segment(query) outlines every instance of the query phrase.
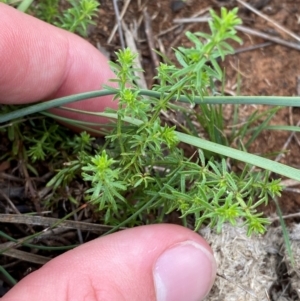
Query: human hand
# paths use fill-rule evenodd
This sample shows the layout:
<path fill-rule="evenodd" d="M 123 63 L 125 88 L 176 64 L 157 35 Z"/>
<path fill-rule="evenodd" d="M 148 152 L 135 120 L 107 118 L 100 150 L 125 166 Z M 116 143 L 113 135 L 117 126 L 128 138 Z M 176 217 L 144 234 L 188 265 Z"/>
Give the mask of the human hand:
<path fill-rule="evenodd" d="M 115 77 L 108 65 L 107 60 L 99 51 L 86 41 L 78 36 L 62 30 L 16 10 L 0 2 L 0 103 L 7 104 L 21 104 L 56 98 L 79 93 L 102 89 L 103 84 L 111 84 L 108 80 Z M 73 108 L 94 112 L 102 112 L 106 107 L 117 108 L 117 102 L 112 102 L 112 96 L 107 96 L 77 102 L 67 105 Z M 55 109 L 51 111 L 61 116 L 93 122 L 101 122 L 101 118 L 95 116 L 80 114 L 63 110 Z"/>
<path fill-rule="evenodd" d="M 201 301 L 209 291 L 213 283 L 216 269 L 214 258 L 208 245 L 199 235 L 185 228 L 175 225 L 159 225 L 143 226 L 105 236 L 87 243 L 52 260 L 40 269 L 27 276 L 21 281 L 3 297 L 1 301 L 83 301 L 166 301 Z"/>
<path fill-rule="evenodd" d="M 105 300 L 114 301 L 155 300 L 160 301 L 201 300 L 209 291 L 215 278 L 216 266 L 210 247 L 199 235 L 183 227 L 172 225 L 151 225 L 122 231 L 87 243 L 52 260 L 40 269 L 27 276 L 3 297 L 1 301 L 48 301 Z M 113 76 L 104 57 L 88 43 L 77 36 L 51 26 L 0 3 L 0 103 L 20 104 L 98 89 L 100 85 Z M 92 111 L 101 111 L 107 106 L 112 106 L 111 97 L 103 97 L 73 104 L 69 106 Z M 73 113 L 64 112 L 65 116 L 84 119 L 83 115 L 77 116 Z"/>

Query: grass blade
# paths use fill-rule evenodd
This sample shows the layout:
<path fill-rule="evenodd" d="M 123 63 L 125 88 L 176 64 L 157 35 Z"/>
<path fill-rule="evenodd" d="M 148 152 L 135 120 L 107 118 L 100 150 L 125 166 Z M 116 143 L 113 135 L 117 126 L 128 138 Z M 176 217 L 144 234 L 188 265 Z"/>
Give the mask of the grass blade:
<path fill-rule="evenodd" d="M 47 101 L 29 106 L 0 116 L 0 124 L 11 120 L 29 115 L 35 113 L 51 109 L 52 108 L 61 106 L 76 101 L 109 95 L 113 95 L 117 93 L 117 90 L 110 90 L 105 89 L 101 90 L 83 93 L 59 98 L 53 100 Z M 196 97 L 194 100 L 196 104 L 261 104 L 279 106 L 300 106 L 300 97 L 285 97 L 277 96 L 279 97 L 269 96 L 222 96 L 209 96 L 204 98 Z M 142 95 L 160 99 L 161 94 L 159 92 L 147 90 L 140 90 L 140 94 Z M 190 103 L 189 99 L 185 96 L 181 96 L 178 100 L 181 102 L 185 102 Z"/>

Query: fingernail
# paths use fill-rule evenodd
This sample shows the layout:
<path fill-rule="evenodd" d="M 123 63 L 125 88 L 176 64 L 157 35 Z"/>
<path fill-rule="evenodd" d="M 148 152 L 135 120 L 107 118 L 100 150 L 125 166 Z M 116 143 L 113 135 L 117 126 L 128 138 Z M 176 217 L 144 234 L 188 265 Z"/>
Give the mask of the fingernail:
<path fill-rule="evenodd" d="M 215 261 L 212 254 L 207 249 L 193 241 L 185 241 L 185 242 L 178 244 L 167 250 L 158 258 L 153 271 L 156 294 L 157 301 L 200 301 L 208 294 L 214 282 L 216 267 Z"/>

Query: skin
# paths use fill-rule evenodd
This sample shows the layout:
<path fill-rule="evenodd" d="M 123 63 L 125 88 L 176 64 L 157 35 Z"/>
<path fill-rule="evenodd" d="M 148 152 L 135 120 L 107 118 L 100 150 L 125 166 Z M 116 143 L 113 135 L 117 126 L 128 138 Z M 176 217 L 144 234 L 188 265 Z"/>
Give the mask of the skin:
<path fill-rule="evenodd" d="M 24 278 L 0 300 L 5 301 L 33 301 L 37 300 L 50 301 L 75 301 L 84 300 L 95 301 L 156 300 L 153 276 L 154 270 L 162 255 L 187 241 L 197 245 L 209 260 L 200 259 L 196 263 L 200 268 L 201 279 L 198 285 L 203 292 L 201 298 L 208 292 L 213 282 L 216 270 L 215 263 L 210 247 L 199 235 L 185 228 L 174 225 L 150 225 L 122 231 L 87 243 L 52 260 L 37 271 Z M 54 27 L 0 3 L 0 103 L 7 104 L 16 104 L 29 103 L 82 92 L 97 90 L 113 76 L 103 55 L 86 41 L 75 35 Z M 115 107 L 116 103 L 112 102 L 110 97 L 104 97 L 75 103 L 70 106 L 85 110 L 102 111 L 106 106 Z M 186 259 L 193 255 L 193 247 L 185 249 Z M 83 120 L 85 116 L 72 113 L 71 117 Z M 70 117 L 70 112 L 59 111 L 59 114 Z M 170 300 L 178 301 L 175 294 Z M 185 301 L 197 299 L 191 296 Z M 190 284 L 178 283 L 178 286 Z M 176 266 L 175 260 L 171 265 Z"/>
<path fill-rule="evenodd" d="M 76 35 L 54 27 L 30 16 L 19 12 L 12 8 L 0 3 L 1 30 L 0 51 L 1 56 L 0 65 L 0 102 L 7 104 L 31 103 L 45 99 L 51 99 L 68 95 L 102 89 L 103 84 L 111 84 L 108 80 L 115 77 L 107 64 L 107 60 L 99 51 L 86 41 Z M 111 96 L 96 98 L 68 105 L 70 107 L 94 112 L 102 111 L 108 106 L 117 108 L 117 102 L 111 102 Z M 55 110 L 57 114 L 71 118 L 97 122 L 102 120 L 86 115 Z"/>

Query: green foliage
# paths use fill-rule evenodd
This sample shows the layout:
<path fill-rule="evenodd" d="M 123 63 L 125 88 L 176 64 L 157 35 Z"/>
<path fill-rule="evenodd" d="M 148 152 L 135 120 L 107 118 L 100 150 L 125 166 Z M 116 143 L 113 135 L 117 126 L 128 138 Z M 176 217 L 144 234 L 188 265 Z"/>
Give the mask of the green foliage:
<path fill-rule="evenodd" d="M 176 57 L 181 67 L 179 68 L 172 64 L 162 63 L 159 67 L 156 79 L 160 82 L 152 89 L 161 93 L 159 98 L 142 96 L 136 83 L 136 69 L 133 64 L 136 55 L 128 49 L 117 52 L 117 62 L 110 64 L 117 77 L 113 81 L 118 84 L 118 88 L 105 87 L 115 92 L 115 99 L 119 100 L 118 110 L 108 112 L 117 114 L 117 124 L 112 133 L 106 136 L 108 149 L 96 155 L 87 166 L 83 167 L 83 178 L 92 183 L 92 188 L 87 191 L 90 195 L 89 199 L 101 209 L 107 209 L 106 220 L 115 217 L 121 212 L 131 214 L 145 208 L 149 212 L 150 208 L 161 211 L 156 221 L 161 221 L 164 215 L 178 209 L 184 218 L 191 214 L 195 215 L 195 224 L 196 230 L 205 222 L 220 231 L 224 222 L 229 222 L 235 225 L 237 220 L 242 218 L 247 226 L 249 236 L 252 232 L 263 233 L 269 221 L 256 212 L 257 206 L 268 203 L 268 198 L 280 195 L 281 188 L 278 181 L 269 181 L 269 172 L 251 172 L 251 167 L 246 165 L 240 174 L 229 172 L 224 159 L 220 162 L 215 161 L 212 157 L 206 160 L 202 151 L 199 151 L 199 159 L 194 158 L 195 162 L 191 162 L 191 158 L 186 158 L 178 145 L 179 141 L 174 128 L 162 123 L 160 119 L 160 112 L 173 107 L 171 100 L 183 94 L 192 102 L 196 95 L 204 96 L 215 89 L 213 84 L 215 80 L 221 81 L 223 75 L 217 61 L 219 57 L 224 59 L 225 55 L 233 52 L 233 48 L 226 42 L 231 39 L 240 42 L 233 27 L 241 23 L 237 16 L 237 9 L 229 12 L 223 7 L 220 18 L 211 10 L 212 19 L 209 24 L 212 34 L 194 33 L 187 33 L 187 37 L 194 43 L 195 48 L 179 48 L 175 50 Z M 203 119 L 206 123 L 212 123 L 212 115 L 216 114 L 221 119 L 222 112 L 210 105 L 203 105 L 204 114 Z M 130 125 L 123 120 L 126 116 L 140 121 Z M 128 221 L 132 219 L 129 214 Z"/>
<path fill-rule="evenodd" d="M 67 30 L 71 32 L 75 32 L 83 36 L 87 36 L 87 26 L 95 23 L 92 19 L 96 17 L 98 8 L 100 4 L 97 0 L 67 0 L 67 7 L 63 9 L 66 5 L 63 1 L 57 0 L 42 0 L 38 1 L 28 0 L 22 0 L 18 8 L 18 9 L 22 11 L 26 11 L 31 14 L 38 18 L 56 26 Z M 0 0 L 2 2 L 10 4 L 5 0 Z"/>
<path fill-rule="evenodd" d="M 37 18 L 43 20 L 48 23 L 53 24 L 56 22 L 57 18 L 60 14 L 59 7 L 60 1 L 58 0 L 42 0 L 37 3 L 32 9 Z"/>
<path fill-rule="evenodd" d="M 199 151 L 200 162 L 192 163 L 187 163 L 187 169 L 180 172 L 181 181 L 181 185 L 179 190 L 173 187 L 168 187 L 167 191 L 161 195 L 166 199 L 170 201 L 170 210 L 179 209 L 182 213 L 184 217 L 190 214 L 195 214 L 196 221 L 195 225 L 197 230 L 204 222 L 209 221 L 209 226 L 216 227 L 219 232 L 224 222 L 229 222 L 235 226 L 237 218 L 243 218 L 248 228 L 249 236 L 252 232 L 261 233 L 265 231 L 264 225 L 269 223 L 268 219 L 262 218 L 260 213 L 256 213 L 256 209 L 259 205 L 268 203 L 269 197 L 279 196 L 281 191 L 279 180 L 269 182 L 269 172 L 260 172 L 254 173 L 250 171 L 250 167 L 246 165 L 240 176 L 232 172 L 228 172 L 225 160 L 223 159 L 220 164 L 211 159 L 206 162 L 203 153 Z"/>
<path fill-rule="evenodd" d="M 71 7 L 64 11 L 62 16 L 58 16 L 59 20 L 54 22 L 55 25 L 71 32 L 77 32 L 82 35 L 86 37 L 87 30 L 87 26 L 96 23 L 91 19 L 96 16 L 97 9 L 100 3 L 96 0 L 69 0 Z"/>
<path fill-rule="evenodd" d="M 125 201 L 124 197 L 119 193 L 126 190 L 127 183 L 125 181 L 119 180 L 120 176 L 121 169 L 115 167 L 118 162 L 112 158 L 108 158 L 108 155 L 104 149 L 100 155 L 98 154 L 91 158 L 91 162 L 82 168 L 83 172 L 82 175 L 84 180 L 92 182 L 92 187 L 86 191 L 88 193 L 92 193 L 90 198 L 91 202 L 99 206 L 99 210 L 103 210 L 106 206 L 107 203 L 112 206 L 112 210 L 117 211 L 118 209 L 116 202 L 118 200 Z"/>
<path fill-rule="evenodd" d="M 115 226 L 126 225 L 130 226 L 163 221 L 166 214 L 175 210 L 179 211 L 184 221 L 193 214 L 197 230 L 204 222 L 220 231 L 224 222 L 235 223 L 242 218 L 249 233 L 263 233 L 269 221 L 256 211 L 260 204 L 267 204 L 269 199 L 280 195 L 281 187 L 278 180 L 271 180 L 268 171 L 255 170 L 249 165 L 245 164 L 240 171 L 232 172 L 224 160 L 199 150 L 191 157 L 187 157 L 179 144 L 183 136 L 188 137 L 189 144 L 197 146 L 191 140 L 197 137 L 176 132 L 175 126 L 170 126 L 160 119 L 161 112 L 171 109 L 181 110 L 185 114 L 185 109 L 174 104 L 174 100 L 179 99 L 184 95 L 192 104 L 197 96 L 202 100 L 208 95 L 217 96 L 215 83 L 223 81 L 223 74 L 218 61 L 234 51 L 227 42 L 231 41 L 241 42 L 233 28 L 242 22 L 237 16 L 237 9 L 230 11 L 222 8 L 220 17 L 211 10 L 210 33 L 187 33 L 187 37 L 195 45 L 190 48 L 180 47 L 174 51 L 179 64 L 164 62 L 157 69 L 156 83 L 148 95 L 144 96 L 137 84 L 136 72 L 140 71 L 133 65 L 136 57 L 128 48 L 117 52 L 117 61 L 109 63 L 117 78 L 113 80 L 118 88 L 106 87 L 105 93 L 111 92 L 118 101 L 118 110 L 107 110 L 107 115 L 116 117 L 116 124 L 106 137 L 106 143 L 91 150 L 91 137 L 84 132 L 74 140 L 55 137 L 59 130 L 54 126 L 43 125 L 42 130 L 35 130 L 35 136 L 24 139 L 28 143 L 26 154 L 34 162 L 59 155 L 64 164 L 55 167 L 57 173 L 48 184 L 55 190 L 62 186 L 66 186 L 81 175 L 89 187 L 85 188 L 86 200 L 102 213 L 103 221 Z M 197 117 L 217 149 L 218 145 L 229 145 L 228 138 L 223 135 L 222 106 L 200 103 L 202 115 Z M 230 138 L 232 140 L 239 136 L 243 138 L 247 136 L 248 130 L 246 126 L 235 131 Z M 255 129 L 253 136 L 257 136 L 269 122 L 274 109 L 262 126 Z M 260 117 L 254 114 L 251 118 L 251 122 L 256 122 Z M 75 9 L 70 15 L 79 17 Z M 22 133 L 16 129 L 12 133 Z M 237 151 L 226 147 L 232 152 Z M 247 146 L 253 141 L 247 141 Z M 245 150 L 245 163 L 247 154 Z"/>
<path fill-rule="evenodd" d="M 38 178 L 39 172 L 34 166 L 40 166 L 48 164 L 50 170 L 57 172 L 49 183 L 55 191 L 61 186 L 65 187 L 74 179 L 80 175 L 82 166 L 86 164 L 92 152 L 92 143 L 95 139 L 85 132 L 83 132 L 78 135 L 63 127 L 53 122 L 53 120 L 39 116 L 34 116 L 26 121 L 22 119 L 17 119 L 5 127 L 0 128 L 0 133 L 7 136 L 9 144 L 8 147 L 9 151 L 0 156 L 0 160 L 19 161 L 21 160 L 28 170 Z M 0 112 L 3 113 L 14 109 L 9 106 L 0 106 Z M 62 169 L 57 168 L 64 161 L 64 165 Z"/>
<path fill-rule="evenodd" d="M 234 48 L 227 43 L 231 40 L 241 43 L 241 39 L 236 34 L 235 26 L 241 24 L 241 20 L 237 16 L 237 8 L 231 11 L 227 11 L 223 6 L 220 17 L 212 10 L 210 11 L 211 17 L 209 24 L 211 34 L 198 32 L 196 33 L 186 32 L 186 36 L 194 45 L 194 47 L 184 48 L 186 47 L 179 47 L 174 51 L 181 68 L 179 69 L 172 65 L 161 64 L 158 70 L 158 74 L 157 78 L 161 82 L 154 88 L 158 91 L 165 92 L 175 92 L 178 98 L 183 93 L 193 103 L 195 96 L 199 96 L 202 98 L 210 94 L 215 94 L 215 80 L 222 81 L 223 77 L 223 73 L 217 59 L 224 60 L 225 56 L 234 52 Z M 198 121 L 207 132 L 211 140 L 224 145 L 228 145 L 226 137 L 222 134 L 224 130 L 222 106 L 218 106 L 207 104 L 200 104 L 201 113 L 197 115 Z"/>
<path fill-rule="evenodd" d="M 203 96 L 208 95 L 210 88 L 214 89 L 213 82 L 214 79 L 222 80 L 222 71 L 217 61 L 220 56 L 223 60 L 226 55 L 234 52 L 234 49 L 226 41 L 233 40 L 241 43 L 240 37 L 238 38 L 234 29 L 235 25 L 241 24 L 241 20 L 237 16 L 237 9 L 228 12 L 225 8 L 221 8 L 221 18 L 217 16 L 214 11 L 210 11 L 212 19 L 209 22 L 211 34 L 186 32 L 186 36 L 195 46 L 189 48 L 179 47 L 174 51 L 178 61 L 182 68 L 179 69 L 172 65 L 161 64 L 159 68 L 157 77 L 160 81 L 156 88 L 157 91 L 164 92 L 174 92 L 178 97 L 183 94 L 193 102 L 195 95 Z M 202 42 L 198 37 L 204 38 L 206 42 Z"/>

